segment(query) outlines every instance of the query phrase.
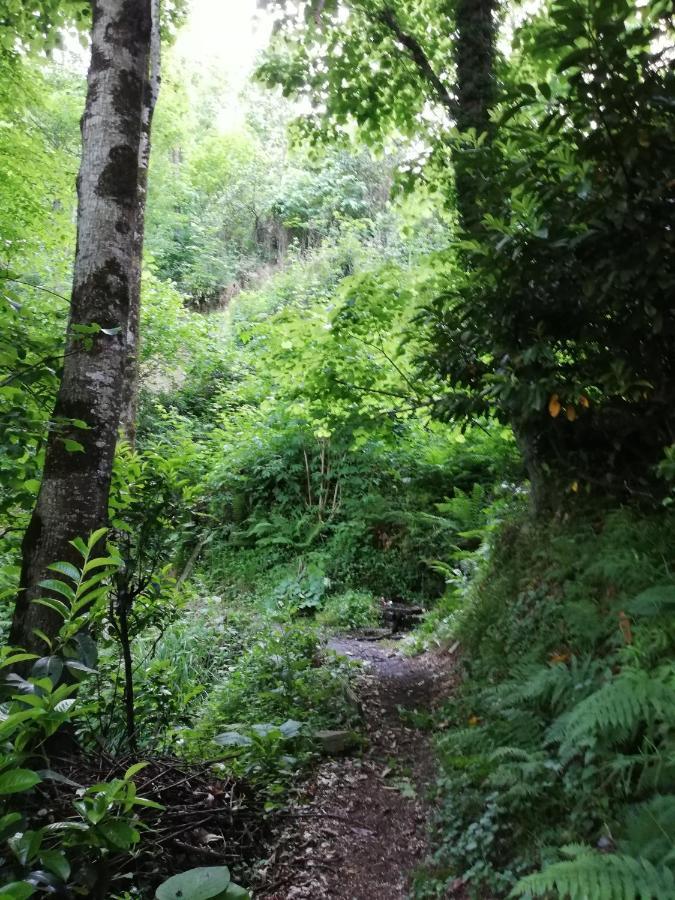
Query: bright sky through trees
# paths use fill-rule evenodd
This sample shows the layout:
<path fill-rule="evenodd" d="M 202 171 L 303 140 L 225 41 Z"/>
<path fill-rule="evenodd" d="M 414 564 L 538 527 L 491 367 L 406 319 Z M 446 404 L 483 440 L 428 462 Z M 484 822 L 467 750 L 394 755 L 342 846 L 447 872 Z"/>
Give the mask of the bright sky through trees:
<path fill-rule="evenodd" d="M 269 35 L 269 29 L 264 12 L 256 9 L 256 0 L 191 0 L 190 11 L 187 24 L 180 34 L 177 44 L 178 53 L 189 61 L 204 63 L 224 73 L 230 86 L 229 96 L 223 98 L 223 110 L 220 125 L 226 129 L 238 125 L 244 113 L 238 100 L 238 94 L 248 80 L 257 52 L 265 46 Z"/>

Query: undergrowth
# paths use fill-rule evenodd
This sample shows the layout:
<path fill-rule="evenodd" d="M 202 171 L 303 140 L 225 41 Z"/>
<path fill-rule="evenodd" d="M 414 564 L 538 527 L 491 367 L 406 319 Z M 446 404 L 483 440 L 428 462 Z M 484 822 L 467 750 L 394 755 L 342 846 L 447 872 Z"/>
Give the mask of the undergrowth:
<path fill-rule="evenodd" d="M 476 896 L 566 897 L 575 900 L 651 897 L 666 900 L 675 896 L 675 577 L 673 571 L 673 512 L 644 513 L 624 508 L 608 511 L 588 510 L 545 525 L 514 513 L 493 533 L 490 555 L 479 564 L 475 578 L 461 589 L 456 586 L 435 624 L 444 629 L 445 639 L 461 642 L 466 674 L 461 690 L 441 711 L 437 743 L 441 770 L 437 788 L 436 850 L 429 870 L 417 880 L 416 897 L 442 896 L 459 877 Z"/>

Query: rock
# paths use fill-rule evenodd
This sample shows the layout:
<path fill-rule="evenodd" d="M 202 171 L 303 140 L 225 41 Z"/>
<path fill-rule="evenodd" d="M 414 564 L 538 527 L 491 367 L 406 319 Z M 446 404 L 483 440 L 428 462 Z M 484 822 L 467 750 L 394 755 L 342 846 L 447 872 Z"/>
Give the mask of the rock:
<path fill-rule="evenodd" d="M 422 606 L 413 606 L 403 603 L 382 598 L 381 600 L 382 616 L 386 625 L 390 626 L 392 633 L 394 634 L 414 628 L 420 621 L 425 612 Z"/>
<path fill-rule="evenodd" d="M 354 731 L 348 730 L 323 730 L 314 733 L 314 739 L 320 743 L 323 752 L 329 755 L 341 755 L 357 748 L 360 743 L 359 737 Z"/>

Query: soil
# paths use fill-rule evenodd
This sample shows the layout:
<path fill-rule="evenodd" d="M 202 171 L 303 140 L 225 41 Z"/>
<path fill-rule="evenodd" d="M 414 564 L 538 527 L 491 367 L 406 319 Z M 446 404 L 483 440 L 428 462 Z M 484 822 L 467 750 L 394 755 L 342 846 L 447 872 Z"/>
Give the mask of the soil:
<path fill-rule="evenodd" d="M 430 733 L 424 730 L 425 713 L 450 692 L 457 679 L 458 661 L 450 654 L 429 654 L 406 658 L 392 641 L 376 641 L 347 637 L 332 639 L 330 649 L 363 663 L 363 673 L 359 678 L 358 692 L 364 719 L 365 750 L 352 756 L 326 760 L 316 771 L 289 813 L 278 845 L 262 871 L 256 898 L 268 900 L 402 900 L 408 896 L 414 871 L 426 856 L 428 823 L 433 811 L 429 791 L 435 773 Z"/>

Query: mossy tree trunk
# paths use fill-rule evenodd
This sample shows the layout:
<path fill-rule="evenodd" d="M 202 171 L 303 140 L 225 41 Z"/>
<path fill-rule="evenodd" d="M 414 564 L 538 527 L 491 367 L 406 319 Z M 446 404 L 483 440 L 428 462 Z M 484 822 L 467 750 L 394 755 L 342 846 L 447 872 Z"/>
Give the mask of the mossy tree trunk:
<path fill-rule="evenodd" d="M 47 446 L 42 484 L 22 547 L 23 561 L 19 591 L 11 631 L 11 643 L 44 651 L 44 644 L 33 632 L 37 627 L 50 636 L 56 635 L 60 623 L 54 612 L 32 602 L 40 592 L 39 584 L 51 562 L 75 557 L 68 542 L 78 535 L 85 536 L 105 523 L 112 468 L 120 421 L 128 323 L 138 242 L 138 208 L 139 158 L 143 129 L 144 88 L 147 82 L 152 24 L 151 0 L 93 0 L 92 49 L 86 105 L 82 121 L 82 158 L 78 181 L 78 216 L 77 243 L 65 361 Z"/>

